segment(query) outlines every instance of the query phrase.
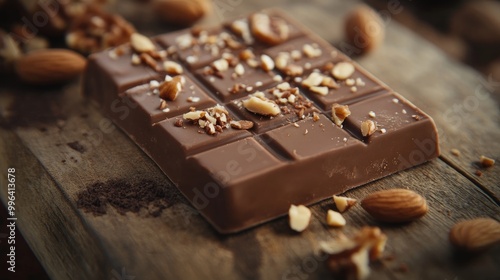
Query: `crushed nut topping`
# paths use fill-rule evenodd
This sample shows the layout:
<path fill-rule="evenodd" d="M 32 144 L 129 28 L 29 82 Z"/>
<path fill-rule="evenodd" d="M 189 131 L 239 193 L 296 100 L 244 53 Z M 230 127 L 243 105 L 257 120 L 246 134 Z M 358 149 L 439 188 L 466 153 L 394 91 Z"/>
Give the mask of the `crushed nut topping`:
<path fill-rule="evenodd" d="M 141 34 L 137 33 L 133 33 L 130 37 L 130 43 L 132 47 L 135 51 L 139 53 L 143 53 L 152 52 L 156 50 L 156 47 L 154 43 L 147 37 Z"/>
<path fill-rule="evenodd" d="M 164 66 L 164 70 L 169 74 L 176 75 L 182 74 L 183 73 L 183 69 L 181 65 L 179 63 L 172 61 L 165 61 L 163 65 Z"/>
<path fill-rule="evenodd" d="M 177 76 L 172 78 L 172 79 L 168 81 L 164 81 L 159 87 L 159 95 L 162 99 L 170 101 L 174 101 L 182 90 L 186 81 L 184 77 L 182 76 Z"/>
<path fill-rule="evenodd" d="M 338 127 L 342 127 L 342 124 L 344 121 L 351 113 L 348 107 L 348 105 L 342 105 L 335 103 L 332 106 L 332 119 L 334 122 Z"/>
<path fill-rule="evenodd" d="M 322 50 L 316 45 L 318 44 L 305 44 L 302 49 L 303 53 L 309 58 L 314 58 L 318 57 L 322 55 Z"/>
<path fill-rule="evenodd" d="M 281 111 L 278 105 L 274 102 L 268 99 L 263 96 L 258 96 L 254 95 L 247 99 L 242 101 L 244 107 L 249 111 L 258 114 L 266 116 L 274 116 L 278 115 Z"/>
<path fill-rule="evenodd" d="M 366 137 L 372 135 L 376 130 L 376 125 L 374 121 L 370 120 L 366 120 L 361 123 L 361 132 L 364 137 Z"/>
<path fill-rule="evenodd" d="M 275 65 L 274 61 L 267 55 L 263 54 L 265 55 L 261 55 L 261 61 L 262 69 L 267 72 L 271 71 L 274 69 Z"/>
<path fill-rule="evenodd" d="M 251 121 L 244 120 L 240 120 L 238 121 L 231 121 L 230 124 L 232 128 L 242 130 L 247 130 L 251 129 L 254 125 L 255 124 Z"/>
<path fill-rule="evenodd" d="M 198 125 L 202 130 L 203 128 L 208 135 L 214 135 L 218 133 L 222 133 L 224 129 L 230 128 L 231 119 L 228 112 L 224 107 L 220 105 L 215 106 L 204 110 L 197 110 L 188 112 L 183 115 L 183 120 L 189 120 Z"/>
<path fill-rule="evenodd" d="M 345 80 L 351 77 L 352 75 L 355 71 L 354 65 L 352 63 L 348 62 L 340 62 L 335 65 L 331 71 L 332 76 L 337 79 L 340 80 Z"/>

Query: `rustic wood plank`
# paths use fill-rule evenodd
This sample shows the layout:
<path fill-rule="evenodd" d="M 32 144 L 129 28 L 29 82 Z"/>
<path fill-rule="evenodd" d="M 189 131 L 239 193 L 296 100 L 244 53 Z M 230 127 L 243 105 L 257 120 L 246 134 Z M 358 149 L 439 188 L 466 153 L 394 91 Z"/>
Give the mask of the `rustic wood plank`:
<path fill-rule="evenodd" d="M 324 240 L 343 232 L 349 234 L 362 225 L 376 225 L 359 206 L 345 214 L 349 224 L 344 230 L 328 229 L 323 221 L 326 210 L 332 208 L 331 200 L 313 206 L 314 218 L 310 228 L 302 234 L 294 234 L 288 227 L 285 217 L 239 234 L 224 236 L 217 234 L 168 181 L 151 160 L 122 133 L 113 126 L 90 104 L 78 94 L 77 83 L 39 95 L 48 89 L 40 90 L 3 86 L 0 107 L 16 101 L 16 108 L 22 111 L 33 109 L 27 100 L 34 99 L 41 103 L 41 108 L 52 108 L 41 119 L 32 114 L 14 130 L 0 130 L 0 155 L 8 160 L 0 162 L 3 171 L 7 165 L 16 165 L 21 186 L 35 186 L 19 191 L 20 216 L 19 225 L 28 242 L 53 278 L 108 279 L 125 268 L 126 273 L 141 279 L 245 278 L 258 279 L 323 279 L 329 276 L 320 257 L 314 255 L 318 240 Z M 389 236 L 388 253 L 396 257 L 374 266 L 373 279 L 490 279 L 499 274 L 499 246 L 474 258 L 458 257 L 447 242 L 448 229 L 458 220 L 482 216 L 499 219 L 498 207 L 467 179 L 439 159 L 428 164 L 405 171 L 349 192 L 349 196 L 361 198 L 373 190 L 395 187 L 408 187 L 424 195 L 429 201 L 430 213 L 418 222 L 396 227 L 380 225 Z M 446 127 L 447 119 L 435 115 L 454 102 L 454 96 L 464 97 L 467 92 L 448 88 L 453 81 L 462 87 L 474 88 L 476 74 L 446 59 L 434 48 L 394 24 L 390 24 L 388 38 L 384 46 L 374 54 L 361 59 L 364 65 L 434 117 L 440 128 Z M 148 178 L 173 194 L 168 208 L 157 218 L 149 217 L 146 212 L 121 214 L 108 207 L 108 214 L 96 217 L 75 208 L 76 193 L 94 182 L 121 178 L 134 183 Z M 289 3 L 285 8 L 310 27 L 318 27 L 318 33 L 332 43 L 340 40 L 342 16 L 351 4 L 323 1 L 299 2 Z M 463 126 L 487 140 L 496 137 L 496 132 L 477 128 L 471 123 L 480 120 L 488 127 L 491 122 L 484 118 L 495 109 L 481 103 L 481 111 L 470 118 L 463 118 Z M 470 138 L 459 147 L 464 154 L 459 160 L 470 160 L 481 149 L 489 149 L 491 143 L 476 139 L 481 145 L 471 146 Z M 227 17 L 267 6 L 266 1 L 242 1 Z M 450 132 L 450 136 L 443 139 L 443 151 L 465 136 L 459 130 Z M 490 182 L 498 169 L 491 169 L 478 183 L 492 189 Z M 411 85 L 419 81 L 418 77 L 431 79 L 432 84 L 424 90 Z M 443 80 L 432 78 L 437 73 L 448 73 L 451 67 L 458 72 Z M 86 149 L 82 154 L 66 144 L 76 141 Z M 5 202 L 5 175 L 2 170 L 2 198 Z M 409 72 L 392 67 L 403 62 Z M 410 269 L 405 273 L 397 271 L 402 263 Z M 334 28 L 322 27 L 327 20 Z M 206 22 L 217 22 L 222 18 L 211 18 Z M 140 18 L 146 28 L 149 19 Z M 440 69 L 433 65 L 436 61 L 443 64 Z M 471 149 L 470 154 L 465 154 L 465 149 Z"/>
<path fill-rule="evenodd" d="M 190 279 L 204 275 L 210 278 L 230 277 L 236 279 L 245 278 L 260 279 L 277 278 L 292 279 L 305 275 L 314 279 L 325 278 L 328 274 L 321 263 L 321 258 L 315 255 L 318 240 L 326 240 L 342 231 L 348 234 L 363 225 L 376 225 L 359 206 L 346 214 L 349 225 L 345 230 L 328 229 L 323 221 L 327 209 L 334 207 L 331 200 L 313 206 L 314 218 L 309 229 L 302 234 L 294 234 L 288 227 L 286 218 L 231 236 L 222 236 L 216 233 L 201 216 L 193 212 L 185 199 L 179 198 L 157 218 L 148 217 L 145 213 L 120 215 L 110 207 L 107 215 L 96 217 L 75 209 L 76 192 L 93 182 L 110 178 L 122 178 L 131 182 L 136 182 L 142 179 L 151 179 L 167 188 L 172 192 L 177 192 L 148 158 L 118 130 L 103 135 L 102 144 L 87 149 L 74 166 L 63 164 L 53 158 L 68 158 L 72 153 L 71 149 L 55 143 L 71 140 L 79 135 L 78 131 L 66 127 L 88 127 L 95 130 L 98 118 L 102 118 L 94 108 L 88 107 L 89 118 L 83 119 L 78 115 L 70 115 L 64 128 L 55 134 L 57 127 L 50 127 L 44 133 L 38 129 L 22 128 L 16 131 L 25 146 L 31 150 L 44 168 L 60 184 L 46 189 L 31 189 L 27 195 L 18 197 L 19 205 L 38 204 L 31 201 L 32 197 L 51 197 L 52 208 L 60 209 L 62 204 L 73 204 L 69 208 L 51 214 L 51 220 L 66 219 L 75 215 L 73 223 L 82 221 L 82 226 L 68 226 L 68 222 L 54 227 L 32 221 L 34 217 L 29 214 L 19 213 L 22 225 L 34 227 L 32 233 L 40 232 L 39 227 L 46 228 L 48 234 L 57 238 L 50 243 L 44 235 L 34 234 L 28 238 L 41 259 L 56 258 L 58 265 L 45 264 L 49 274 L 57 279 L 61 264 L 68 261 L 64 248 L 56 251 L 37 247 L 41 244 L 60 243 L 59 235 L 77 239 L 74 235 L 87 235 L 85 239 L 95 239 L 80 244 L 99 252 L 95 253 L 106 259 L 97 270 L 104 275 L 126 268 L 127 273 L 143 279 L 174 278 Z M 469 182 L 439 160 L 409 170 L 349 192 L 349 196 L 360 198 L 375 190 L 396 187 L 408 187 L 423 194 L 429 201 L 430 213 L 420 221 L 400 227 L 382 225 L 382 229 L 389 235 L 388 253 L 396 257 L 394 261 L 386 261 L 374 268 L 374 277 L 386 278 L 401 277 L 413 279 L 463 277 L 473 275 L 483 278 L 498 272 L 498 261 L 492 258 L 499 253 L 497 248 L 466 265 L 456 262 L 447 239 L 448 228 L 458 220 L 480 216 L 499 218 L 497 208 Z M 79 271 L 75 269 L 77 262 L 70 258 L 70 262 L 76 262 L 74 266 L 64 265 L 65 275 L 83 274 L 85 279 L 91 276 L 90 271 Z M 120 168 L 92 168 L 88 166 L 99 162 L 120 163 Z M 19 178 L 34 178 L 29 167 L 19 166 L 18 171 Z M 65 194 L 65 199 L 54 199 L 55 195 L 46 192 L 58 188 Z M 12 141 L 13 133 L 7 131 L 1 135 L 5 142 Z M 403 263 L 409 267 L 409 272 L 401 274 L 396 270 Z M 80 228 L 87 224 L 95 233 Z M 39 178 L 45 170 L 34 170 Z M 13 162 L 15 154 L 10 153 L 9 162 Z M 49 219 L 41 217 L 40 222 Z M 483 264 L 476 267 L 476 261 Z"/>

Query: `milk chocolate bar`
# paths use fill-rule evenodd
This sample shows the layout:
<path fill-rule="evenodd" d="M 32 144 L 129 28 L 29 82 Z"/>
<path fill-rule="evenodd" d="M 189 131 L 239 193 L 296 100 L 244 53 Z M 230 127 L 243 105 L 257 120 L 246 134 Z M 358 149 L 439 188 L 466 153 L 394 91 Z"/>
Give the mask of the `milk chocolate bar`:
<path fill-rule="evenodd" d="M 157 36 L 150 39 L 138 34 L 133 35 L 129 44 L 91 55 L 84 80 L 84 93 L 97 102 L 104 112 L 147 153 L 201 214 L 221 233 L 237 232 L 286 214 L 291 204 L 310 204 L 402 170 L 418 165 L 438 156 L 439 152 L 436 128 L 431 118 L 349 58 L 280 11 L 266 10 L 211 28 L 194 28 Z"/>

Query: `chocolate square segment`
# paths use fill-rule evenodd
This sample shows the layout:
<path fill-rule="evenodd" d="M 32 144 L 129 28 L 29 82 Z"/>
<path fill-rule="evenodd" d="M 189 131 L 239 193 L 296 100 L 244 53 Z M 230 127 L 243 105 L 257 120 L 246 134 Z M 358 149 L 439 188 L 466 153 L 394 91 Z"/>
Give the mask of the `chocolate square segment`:
<path fill-rule="evenodd" d="M 143 63 L 133 63 L 133 56 L 139 56 L 131 49 L 130 45 L 124 45 L 113 49 L 108 50 L 98 53 L 92 54 L 89 58 L 86 73 L 84 79 L 85 91 L 96 100 L 101 100 L 107 96 L 113 96 L 107 92 L 115 93 L 115 96 L 120 93 L 131 87 L 149 82 L 151 80 L 160 78 L 162 73 Z M 162 69 L 162 63 L 163 59 L 158 59 L 156 62 L 158 69 Z M 157 50 L 161 52 L 162 48 L 157 44 Z"/>
<path fill-rule="evenodd" d="M 305 36 L 292 40 L 281 45 L 270 48 L 264 51 L 264 53 L 272 58 L 276 63 L 278 70 L 284 73 L 283 69 L 280 69 L 277 59 L 280 54 L 284 54 L 289 58 L 287 63 L 299 66 L 303 68 L 304 72 L 311 69 L 320 67 L 327 62 L 332 60 L 336 61 L 342 59 L 348 59 L 343 55 L 339 54 L 339 52 L 332 47 L 323 43 L 317 41 L 308 36 Z"/>
<path fill-rule="evenodd" d="M 378 91 L 383 92 L 387 86 L 369 73 L 356 63 L 352 62 L 346 62 L 354 65 L 355 72 L 346 79 L 339 79 L 334 77 L 330 69 L 324 65 L 314 70 L 327 77 L 333 78 L 337 85 L 335 88 L 328 88 L 328 93 L 325 95 L 320 94 L 311 90 L 307 87 L 303 85 L 303 81 L 308 78 L 311 73 L 304 74 L 301 80 L 302 89 L 307 96 L 316 102 L 320 108 L 326 111 L 330 110 L 333 103 L 344 104 L 351 104 L 367 98 L 370 94 Z M 336 63 L 330 63 L 334 68 Z M 329 70 L 324 70 L 326 68 Z"/>
<path fill-rule="evenodd" d="M 164 100 L 159 96 L 159 90 L 156 85 L 160 84 L 164 81 L 153 80 L 154 82 L 134 87 L 125 92 L 126 97 L 130 99 L 137 109 L 141 111 L 140 114 L 144 116 L 148 120 L 151 125 L 162 120 L 186 113 L 188 112 L 190 107 L 194 107 L 197 109 L 202 109 L 216 105 L 216 102 L 203 91 L 187 76 L 183 76 L 186 82 L 174 101 Z M 159 108 L 163 100 L 166 108 Z"/>
<path fill-rule="evenodd" d="M 422 124 L 429 121 L 429 118 L 421 111 L 400 96 L 394 93 L 385 93 L 385 94 L 371 98 L 349 106 L 351 114 L 344 122 L 344 127 L 359 139 L 366 141 L 368 143 L 375 141 L 379 138 L 383 138 L 390 135 L 407 130 L 416 129 Z M 377 129 L 371 136 L 365 137 L 361 135 L 361 124 L 365 121 L 373 121 L 376 125 Z M 402 142 L 400 140 L 396 142 Z"/>
<path fill-rule="evenodd" d="M 222 28 L 202 29 L 197 29 L 193 28 L 158 36 L 156 38 L 160 44 L 164 45 L 171 52 L 192 69 L 197 69 L 208 64 L 213 61 L 221 57 L 222 53 L 231 52 L 243 48 L 243 46 L 235 36 Z"/>
<path fill-rule="evenodd" d="M 314 112 L 319 112 L 319 111 L 310 100 L 308 100 L 299 90 L 295 103 L 281 103 L 277 100 L 276 96 L 271 93 L 277 88 L 274 87 L 263 90 L 262 92 L 267 99 L 275 101 L 280 108 L 280 113 L 275 116 L 266 116 L 252 112 L 245 108 L 243 102 L 252 96 L 249 96 L 241 98 L 227 104 L 227 106 L 243 119 L 251 121 L 255 124 L 252 129 L 255 133 L 259 134 L 267 131 L 296 121 L 300 119 L 299 115 L 306 117 L 310 115 Z"/>
<path fill-rule="evenodd" d="M 319 120 L 315 121 L 311 118 L 299 121 L 295 124 L 290 124 L 265 133 L 261 136 L 269 145 L 282 153 L 288 158 L 296 160 L 304 160 L 308 158 L 315 157 L 338 150 L 343 150 L 351 146 L 364 146 L 361 142 L 354 138 L 345 131 L 334 124 L 325 115 L 320 115 Z"/>
<path fill-rule="evenodd" d="M 170 150 L 170 155 L 176 154 L 180 157 L 184 158 L 187 156 L 207 150 L 241 138 L 246 137 L 251 135 L 248 131 L 229 128 L 223 130 L 223 132 L 212 135 L 208 135 L 202 128 L 188 120 L 184 120 L 181 128 L 174 124 L 180 119 L 182 119 L 182 115 L 158 123 L 153 126 L 153 133 L 158 142 L 162 143 L 163 147 Z M 170 159 L 169 153 L 164 156 Z"/>
<path fill-rule="evenodd" d="M 236 68 L 231 66 L 225 71 L 221 72 L 217 75 L 213 74 L 207 74 L 205 69 L 200 69 L 195 72 L 197 76 L 212 92 L 217 98 L 223 102 L 227 102 L 248 95 L 256 90 L 267 87 L 274 83 L 273 78 L 276 75 L 272 72 L 265 72 L 260 66 L 255 68 L 251 67 L 245 62 L 240 62 L 241 67 L 243 67 L 244 71 L 243 75 L 238 75 L 234 72 Z"/>

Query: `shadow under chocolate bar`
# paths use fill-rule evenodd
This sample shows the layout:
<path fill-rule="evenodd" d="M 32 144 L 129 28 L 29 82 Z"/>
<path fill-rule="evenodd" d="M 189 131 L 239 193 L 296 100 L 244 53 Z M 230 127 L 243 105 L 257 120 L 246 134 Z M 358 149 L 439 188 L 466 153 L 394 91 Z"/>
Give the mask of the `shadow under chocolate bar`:
<path fill-rule="evenodd" d="M 142 49 L 133 38 L 131 43 L 90 56 L 84 80 L 84 93 L 98 104 L 104 112 L 147 153 L 201 214 L 221 233 L 237 232 L 286 214 L 291 204 L 311 204 L 388 175 L 420 164 L 438 156 L 439 152 L 436 126 L 430 117 L 329 44 L 279 10 L 266 10 L 210 28 L 192 28 L 151 38 L 148 48 Z"/>

